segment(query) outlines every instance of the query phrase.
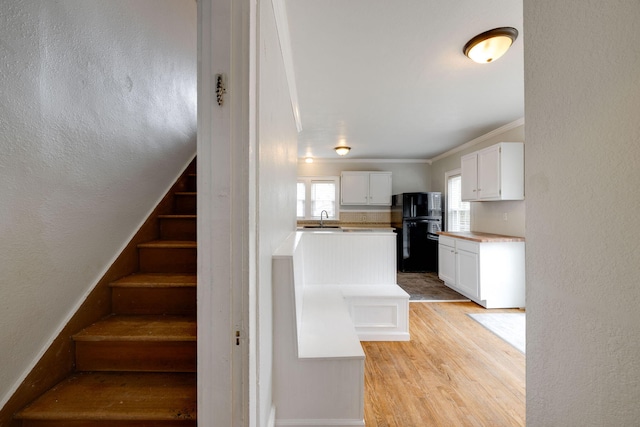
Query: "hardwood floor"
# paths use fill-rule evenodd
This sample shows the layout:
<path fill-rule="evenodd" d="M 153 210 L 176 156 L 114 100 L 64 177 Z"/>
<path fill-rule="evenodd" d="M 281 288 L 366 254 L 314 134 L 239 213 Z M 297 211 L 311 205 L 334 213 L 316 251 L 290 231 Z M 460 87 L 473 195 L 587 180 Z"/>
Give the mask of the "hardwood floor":
<path fill-rule="evenodd" d="M 367 427 L 478 426 L 525 426 L 525 356 L 513 347 L 470 318 L 467 313 L 488 312 L 472 302 L 424 303 L 410 303 L 410 342 L 362 342 L 366 356 L 365 369 L 365 420 Z M 520 310 L 492 310 L 492 312 L 520 312 Z"/>

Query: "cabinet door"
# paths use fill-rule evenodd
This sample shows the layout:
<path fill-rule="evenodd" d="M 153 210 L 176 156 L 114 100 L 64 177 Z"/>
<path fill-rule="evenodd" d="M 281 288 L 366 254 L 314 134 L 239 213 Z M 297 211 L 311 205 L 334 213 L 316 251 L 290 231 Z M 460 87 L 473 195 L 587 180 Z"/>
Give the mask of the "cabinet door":
<path fill-rule="evenodd" d="M 477 181 L 478 167 L 477 158 L 478 160 L 477 152 L 461 157 L 461 197 L 463 201 L 474 200 L 478 199 L 477 192 Z"/>
<path fill-rule="evenodd" d="M 368 203 L 369 181 L 369 174 L 365 172 L 366 173 L 343 172 L 341 178 L 341 204 L 346 205 L 365 205 Z"/>
<path fill-rule="evenodd" d="M 464 293 L 468 296 L 474 298 L 478 298 L 479 294 L 479 273 L 478 254 L 458 249 L 456 252 L 457 260 L 456 276 L 457 282 L 456 286 Z"/>
<path fill-rule="evenodd" d="M 501 199 L 501 166 L 500 149 L 499 145 L 495 145 L 482 150 L 478 152 L 478 199 Z"/>
<path fill-rule="evenodd" d="M 391 173 L 371 173 L 369 176 L 369 195 L 368 204 L 373 205 L 380 205 L 391 206 L 391 198 L 392 186 Z"/>
<path fill-rule="evenodd" d="M 454 286 L 456 285 L 456 261 L 455 248 L 441 244 L 438 245 L 438 274 L 440 279 L 444 281 L 447 285 Z"/>

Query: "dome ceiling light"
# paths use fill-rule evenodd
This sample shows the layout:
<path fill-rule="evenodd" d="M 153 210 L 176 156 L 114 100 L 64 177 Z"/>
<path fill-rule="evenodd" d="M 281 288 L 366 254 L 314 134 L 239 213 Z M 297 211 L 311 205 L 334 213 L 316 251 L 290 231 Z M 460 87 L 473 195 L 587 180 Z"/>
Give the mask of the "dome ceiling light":
<path fill-rule="evenodd" d="M 475 62 L 484 64 L 492 62 L 504 55 L 518 36 L 518 32 L 515 28 L 509 27 L 500 27 L 482 33 L 474 37 L 466 43 L 463 49 L 464 54 Z"/>
<path fill-rule="evenodd" d="M 336 146 L 334 149 L 338 155 L 343 156 L 344 156 L 350 152 L 351 147 L 347 146 Z"/>

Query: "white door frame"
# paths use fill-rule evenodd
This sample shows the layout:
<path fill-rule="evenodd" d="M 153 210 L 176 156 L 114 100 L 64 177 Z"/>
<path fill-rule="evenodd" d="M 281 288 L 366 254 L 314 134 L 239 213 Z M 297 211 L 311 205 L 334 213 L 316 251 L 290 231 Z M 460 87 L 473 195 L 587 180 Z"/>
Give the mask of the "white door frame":
<path fill-rule="evenodd" d="M 249 331 L 250 284 L 255 282 L 255 220 L 250 222 L 250 217 L 255 218 L 255 183 L 255 159 L 255 128 L 252 101 L 255 101 L 255 67 L 249 64 L 256 46 L 250 35 L 256 33 L 249 28 L 255 28 L 255 7 L 247 0 L 198 0 L 198 132 L 197 136 L 198 236 L 198 425 L 210 427 L 228 427 L 255 425 L 256 401 L 249 396 L 255 396 L 255 384 L 249 381 L 249 359 L 251 342 L 247 339 Z M 222 105 L 218 105 L 216 85 L 219 74 L 226 89 Z"/>

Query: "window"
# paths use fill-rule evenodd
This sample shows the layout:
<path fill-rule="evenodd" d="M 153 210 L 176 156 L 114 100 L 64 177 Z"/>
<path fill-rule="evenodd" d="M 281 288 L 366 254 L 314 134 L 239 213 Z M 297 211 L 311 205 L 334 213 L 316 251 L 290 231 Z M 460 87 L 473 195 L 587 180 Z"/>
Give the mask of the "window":
<path fill-rule="evenodd" d="M 446 227 L 447 231 L 470 231 L 470 203 L 461 201 L 461 174 L 459 169 L 457 170 L 448 172 L 444 175 L 447 183 L 446 194 L 446 200 L 447 220 Z"/>
<path fill-rule="evenodd" d="M 324 210 L 328 213 L 328 219 L 338 220 L 338 210 L 337 205 L 339 198 L 339 177 L 299 177 L 297 184 L 297 218 L 304 220 L 320 219 L 321 212 Z"/>

